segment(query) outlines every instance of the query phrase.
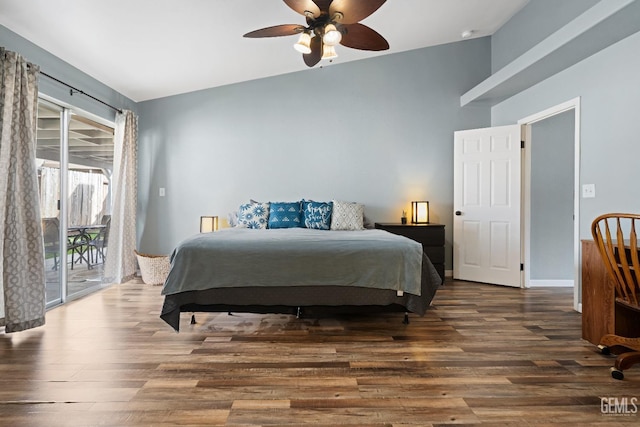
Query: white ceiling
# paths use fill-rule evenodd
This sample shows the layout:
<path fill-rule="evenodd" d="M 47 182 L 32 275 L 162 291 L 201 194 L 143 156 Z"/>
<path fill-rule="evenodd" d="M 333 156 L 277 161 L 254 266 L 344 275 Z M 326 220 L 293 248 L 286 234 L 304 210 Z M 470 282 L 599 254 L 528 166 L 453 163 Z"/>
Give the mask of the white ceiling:
<path fill-rule="evenodd" d="M 305 19 L 279 0 L 0 0 L 0 24 L 48 51 L 136 102 L 308 69 L 292 46 L 298 40 L 295 36 L 258 39 L 242 38 L 243 33 L 278 24 L 303 24 Z M 339 46 L 335 64 L 462 40 L 461 32 L 473 29 L 473 38 L 491 35 L 526 4 L 529 0 L 389 0 L 374 14 L 362 21 L 385 37 L 391 48 L 383 52 L 366 52 Z"/>

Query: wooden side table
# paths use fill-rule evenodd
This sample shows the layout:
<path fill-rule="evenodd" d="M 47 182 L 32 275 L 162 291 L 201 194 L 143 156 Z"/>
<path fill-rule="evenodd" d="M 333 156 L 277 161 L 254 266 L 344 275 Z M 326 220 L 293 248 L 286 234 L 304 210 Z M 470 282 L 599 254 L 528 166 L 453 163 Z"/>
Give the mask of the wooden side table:
<path fill-rule="evenodd" d="M 424 253 L 428 256 L 430 260 L 441 277 L 444 281 L 445 242 L 445 226 L 442 224 L 412 224 L 390 223 L 375 223 L 375 228 L 384 230 L 399 235 L 407 237 L 422 244 Z"/>

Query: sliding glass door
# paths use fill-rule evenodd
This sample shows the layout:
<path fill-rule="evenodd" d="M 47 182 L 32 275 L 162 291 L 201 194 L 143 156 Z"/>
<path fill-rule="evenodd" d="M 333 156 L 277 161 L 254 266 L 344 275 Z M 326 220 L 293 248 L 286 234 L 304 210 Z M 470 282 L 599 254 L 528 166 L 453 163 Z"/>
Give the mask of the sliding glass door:
<path fill-rule="evenodd" d="M 61 176 L 60 167 L 62 160 L 60 156 L 61 152 L 61 124 L 63 116 L 63 109 L 51 103 L 40 101 L 38 105 L 38 116 L 36 162 L 39 186 L 40 206 L 44 238 L 46 289 L 46 301 L 48 307 L 63 302 L 63 288 L 62 271 L 66 265 L 66 258 L 63 254 L 64 249 L 62 245 L 64 236 L 62 232 L 60 221 L 60 187 Z"/>
<path fill-rule="evenodd" d="M 111 208 L 111 175 L 113 168 L 113 127 L 67 108 L 61 107 L 47 101 L 41 100 L 38 107 L 37 161 L 40 190 L 41 211 L 45 242 L 45 259 L 47 283 L 47 306 L 53 306 L 103 287 L 103 265 L 108 252 L 108 236 Z"/>
<path fill-rule="evenodd" d="M 111 214 L 111 176 L 113 168 L 113 128 L 101 124 L 78 114 L 72 114 L 69 121 L 68 136 L 67 195 L 66 202 L 68 243 L 71 259 L 69 263 L 67 293 L 69 297 L 82 295 L 103 285 L 103 265 L 108 252 L 108 236 Z"/>

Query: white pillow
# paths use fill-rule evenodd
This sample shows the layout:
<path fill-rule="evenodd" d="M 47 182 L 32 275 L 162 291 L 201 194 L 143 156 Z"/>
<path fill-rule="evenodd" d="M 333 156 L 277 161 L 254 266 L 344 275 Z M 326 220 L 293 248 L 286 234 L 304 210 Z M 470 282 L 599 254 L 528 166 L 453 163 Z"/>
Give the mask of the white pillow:
<path fill-rule="evenodd" d="M 238 224 L 238 211 L 234 211 L 227 214 L 227 220 L 228 222 L 230 227 L 236 227 Z"/>
<path fill-rule="evenodd" d="M 357 203 L 332 200 L 333 208 L 331 218 L 331 223 L 330 230 L 363 230 L 364 205 Z"/>
<path fill-rule="evenodd" d="M 256 229 L 263 229 L 267 228 L 270 207 L 269 203 L 247 203 L 249 204 L 244 204 L 239 207 L 237 225 L 236 227 Z"/>

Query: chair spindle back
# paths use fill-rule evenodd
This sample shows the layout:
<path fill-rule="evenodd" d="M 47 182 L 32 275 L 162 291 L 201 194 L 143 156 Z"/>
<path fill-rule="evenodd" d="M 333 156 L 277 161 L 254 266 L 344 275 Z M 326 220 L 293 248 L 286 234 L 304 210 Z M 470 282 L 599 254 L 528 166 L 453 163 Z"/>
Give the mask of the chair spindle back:
<path fill-rule="evenodd" d="M 592 234 L 608 272 L 615 285 L 615 292 L 616 300 L 640 310 L 639 300 L 640 292 L 640 260 L 636 228 L 636 224 L 640 219 L 640 214 L 611 213 L 599 216 L 592 222 Z M 613 234 L 611 228 L 615 228 Z"/>

